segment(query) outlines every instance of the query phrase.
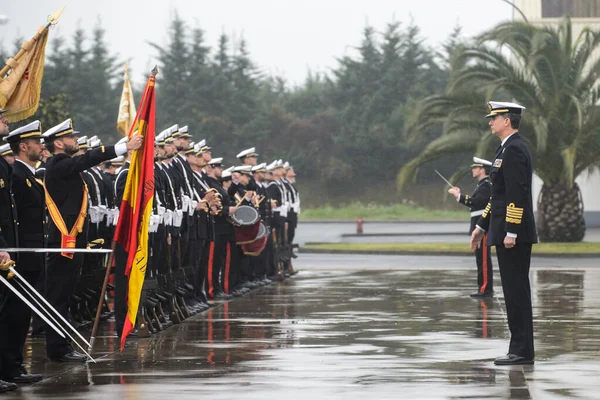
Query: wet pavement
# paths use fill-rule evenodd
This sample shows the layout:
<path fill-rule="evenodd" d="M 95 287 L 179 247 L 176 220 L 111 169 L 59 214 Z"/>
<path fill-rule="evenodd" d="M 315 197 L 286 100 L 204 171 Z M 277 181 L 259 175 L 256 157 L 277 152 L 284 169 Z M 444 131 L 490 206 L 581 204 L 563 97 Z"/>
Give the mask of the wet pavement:
<path fill-rule="evenodd" d="M 45 374 L 45 381 L 0 396 L 9 399 L 267 399 L 284 397 L 288 399 L 505 399 L 550 399 L 599 398 L 600 384 L 600 272 L 598 260 L 534 259 L 532 273 L 534 317 L 537 359 L 534 366 L 494 367 L 492 359 L 507 352 L 508 336 L 499 278 L 495 275 L 496 297 L 481 301 L 467 296 L 476 287 L 472 257 L 452 257 L 301 255 L 295 265 L 302 271 L 293 279 L 263 288 L 245 297 L 221 304 L 151 338 L 132 341 L 123 353 L 116 352 L 117 340 L 109 335 L 99 340 L 96 355 L 100 357 L 97 364 L 71 365 L 45 363 L 43 341 L 35 338 L 27 343 L 27 361 L 31 371 Z"/>
<path fill-rule="evenodd" d="M 429 221 L 412 221 L 402 222 L 394 221 L 366 222 L 363 226 L 363 235 L 356 235 L 356 222 L 321 222 L 301 221 L 296 236 L 295 241 L 302 245 L 309 242 L 378 243 L 468 243 L 469 222 L 466 218 L 464 222 L 446 221 L 433 222 Z M 600 228 L 587 228 L 584 242 L 600 242 Z"/>

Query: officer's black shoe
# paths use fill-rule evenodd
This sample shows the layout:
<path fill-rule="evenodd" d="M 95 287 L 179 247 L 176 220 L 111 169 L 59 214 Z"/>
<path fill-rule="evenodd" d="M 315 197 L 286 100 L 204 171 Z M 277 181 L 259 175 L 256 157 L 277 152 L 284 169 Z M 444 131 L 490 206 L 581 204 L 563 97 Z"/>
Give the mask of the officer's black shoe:
<path fill-rule="evenodd" d="M 20 375 L 11 377 L 5 377 L 4 379 L 9 382 L 12 382 L 18 384 L 24 384 L 38 382 L 42 380 L 43 380 L 43 376 L 40 374 L 31 374 L 25 373 Z"/>
<path fill-rule="evenodd" d="M 17 385 L 15 383 L 3 381 L 4 380 L 0 380 L 0 393 L 11 391 L 17 389 Z"/>
<path fill-rule="evenodd" d="M 87 356 L 83 354 L 79 353 L 75 351 L 71 352 L 59 357 L 50 357 L 50 360 L 56 362 L 86 362 L 87 358 Z"/>
<path fill-rule="evenodd" d="M 222 292 L 214 296 L 215 300 L 229 300 L 233 298 L 233 296 L 229 294 L 227 294 L 223 292 Z"/>
<path fill-rule="evenodd" d="M 481 292 L 477 291 L 479 292 L 475 292 L 471 294 L 470 293 L 470 297 L 478 298 L 485 297 L 491 297 L 493 296 L 493 292 Z"/>
<path fill-rule="evenodd" d="M 499 357 L 494 360 L 494 364 L 497 365 L 517 365 L 534 364 L 534 360 L 530 359 L 527 359 L 524 357 L 509 353 L 507 355 Z"/>

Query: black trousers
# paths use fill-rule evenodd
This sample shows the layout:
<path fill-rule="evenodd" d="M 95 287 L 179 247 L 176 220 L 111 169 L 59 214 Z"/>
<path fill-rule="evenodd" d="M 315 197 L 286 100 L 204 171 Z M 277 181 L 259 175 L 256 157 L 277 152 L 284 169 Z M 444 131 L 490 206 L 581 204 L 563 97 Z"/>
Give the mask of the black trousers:
<path fill-rule="evenodd" d="M 68 311 L 69 299 L 73 295 L 77 277 L 80 272 L 82 267 L 83 257 L 82 253 L 75 253 L 72 259 L 64 257 L 59 253 L 48 253 L 47 258 L 45 291 L 47 300 L 68 322 Z M 57 358 L 73 351 L 70 341 L 60 336 L 51 328 L 46 325 L 46 345 L 47 355 L 51 358 Z M 85 248 L 85 240 L 81 244 L 78 236 L 77 248 Z M 50 247 L 59 247 L 57 244 Z"/>
<path fill-rule="evenodd" d="M 508 249 L 503 246 L 496 246 L 497 255 L 504 294 L 507 316 L 511 337 L 509 348 L 509 353 L 515 354 L 528 359 L 534 359 L 533 319 L 532 314 L 531 291 L 529 277 L 532 243 L 517 243 L 514 248 Z"/>
<path fill-rule="evenodd" d="M 491 257 L 491 248 L 487 246 L 487 234 L 485 234 L 480 248 L 475 251 L 476 262 L 477 266 L 477 275 L 478 291 L 481 293 L 493 293 L 493 267 Z"/>
<path fill-rule="evenodd" d="M 30 324 L 32 312 L 30 308 L 7 287 L 3 284 L 0 284 L 0 339 L 0 379 L 13 377 L 25 373 L 23 365 L 23 359 L 24 347 Z M 22 253 L 19 257 L 19 264 L 24 265 L 38 266 L 38 270 L 20 270 L 17 266 L 17 270 L 26 281 L 35 287 L 43 265 L 43 255 Z M 23 291 L 17 283 L 18 278 L 13 278 L 8 281 L 23 295 Z M 37 306 L 35 302 L 31 300 L 30 296 L 24 295 L 31 303 Z M 6 274 L 2 275 L 6 278 Z"/>
<path fill-rule="evenodd" d="M 218 294 L 224 291 L 225 287 L 229 285 L 229 269 L 231 258 L 230 252 L 229 235 L 215 235 L 215 240 L 210 242 L 209 253 L 207 265 L 208 294 L 208 298 L 211 299 Z M 224 282 L 226 278 L 228 282 Z"/>

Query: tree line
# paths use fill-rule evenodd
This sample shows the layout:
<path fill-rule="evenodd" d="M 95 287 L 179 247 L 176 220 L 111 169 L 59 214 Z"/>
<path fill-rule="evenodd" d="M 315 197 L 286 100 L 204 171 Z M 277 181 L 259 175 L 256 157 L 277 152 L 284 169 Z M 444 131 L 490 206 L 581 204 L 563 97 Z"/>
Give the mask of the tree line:
<path fill-rule="evenodd" d="M 322 187 L 332 191 L 347 184 L 349 179 L 374 180 L 393 183 L 399 169 L 424 148 L 422 142 L 409 145 L 403 133 L 406 120 L 419 99 L 444 91 L 449 75 L 449 55 L 461 40 L 458 28 L 438 51 L 426 43 L 415 23 L 392 22 L 380 30 L 368 25 L 363 29 L 361 42 L 356 45 L 354 54 L 338 58 L 336 66 L 327 72 L 309 73 L 303 85 L 293 86 L 280 77 L 265 74 L 252 58 L 248 44 L 243 38 L 236 41 L 226 34 L 221 35 L 216 46 L 210 46 L 201 27 L 191 25 L 175 14 L 163 43 L 150 43 L 161 71 L 157 80 L 157 122 L 159 130 L 176 123 L 188 125 L 195 138 L 206 138 L 215 148 L 215 155 L 224 156 L 232 163 L 238 150 L 256 145 L 264 161 L 283 157 L 297 168 L 303 180 L 316 182 Z M 45 129 L 71 116 L 81 134 L 98 136 L 107 141 L 117 140 L 116 122 L 122 81 L 123 64 L 127 56 L 115 54 L 105 40 L 105 31 L 100 20 L 90 32 L 80 28 L 69 38 L 52 35 L 48 45 L 40 108 L 33 118 L 41 118 Z M 0 55 L 5 60 L 12 52 L 5 48 Z M 142 87 L 134 88 L 135 98 L 139 100 Z M 442 163 L 441 168 L 451 172 L 454 166 Z M 433 128 L 426 134 L 436 136 L 440 128 Z"/>

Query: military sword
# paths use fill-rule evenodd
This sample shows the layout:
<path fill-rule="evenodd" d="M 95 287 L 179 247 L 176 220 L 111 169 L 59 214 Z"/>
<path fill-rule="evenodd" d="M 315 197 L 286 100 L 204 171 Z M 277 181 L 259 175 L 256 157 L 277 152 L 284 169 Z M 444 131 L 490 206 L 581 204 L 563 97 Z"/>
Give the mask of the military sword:
<path fill-rule="evenodd" d="M 439 171 L 435 170 L 434 171 L 449 185 L 451 186 L 449 187 L 454 187 L 454 185 L 447 180 Z"/>

